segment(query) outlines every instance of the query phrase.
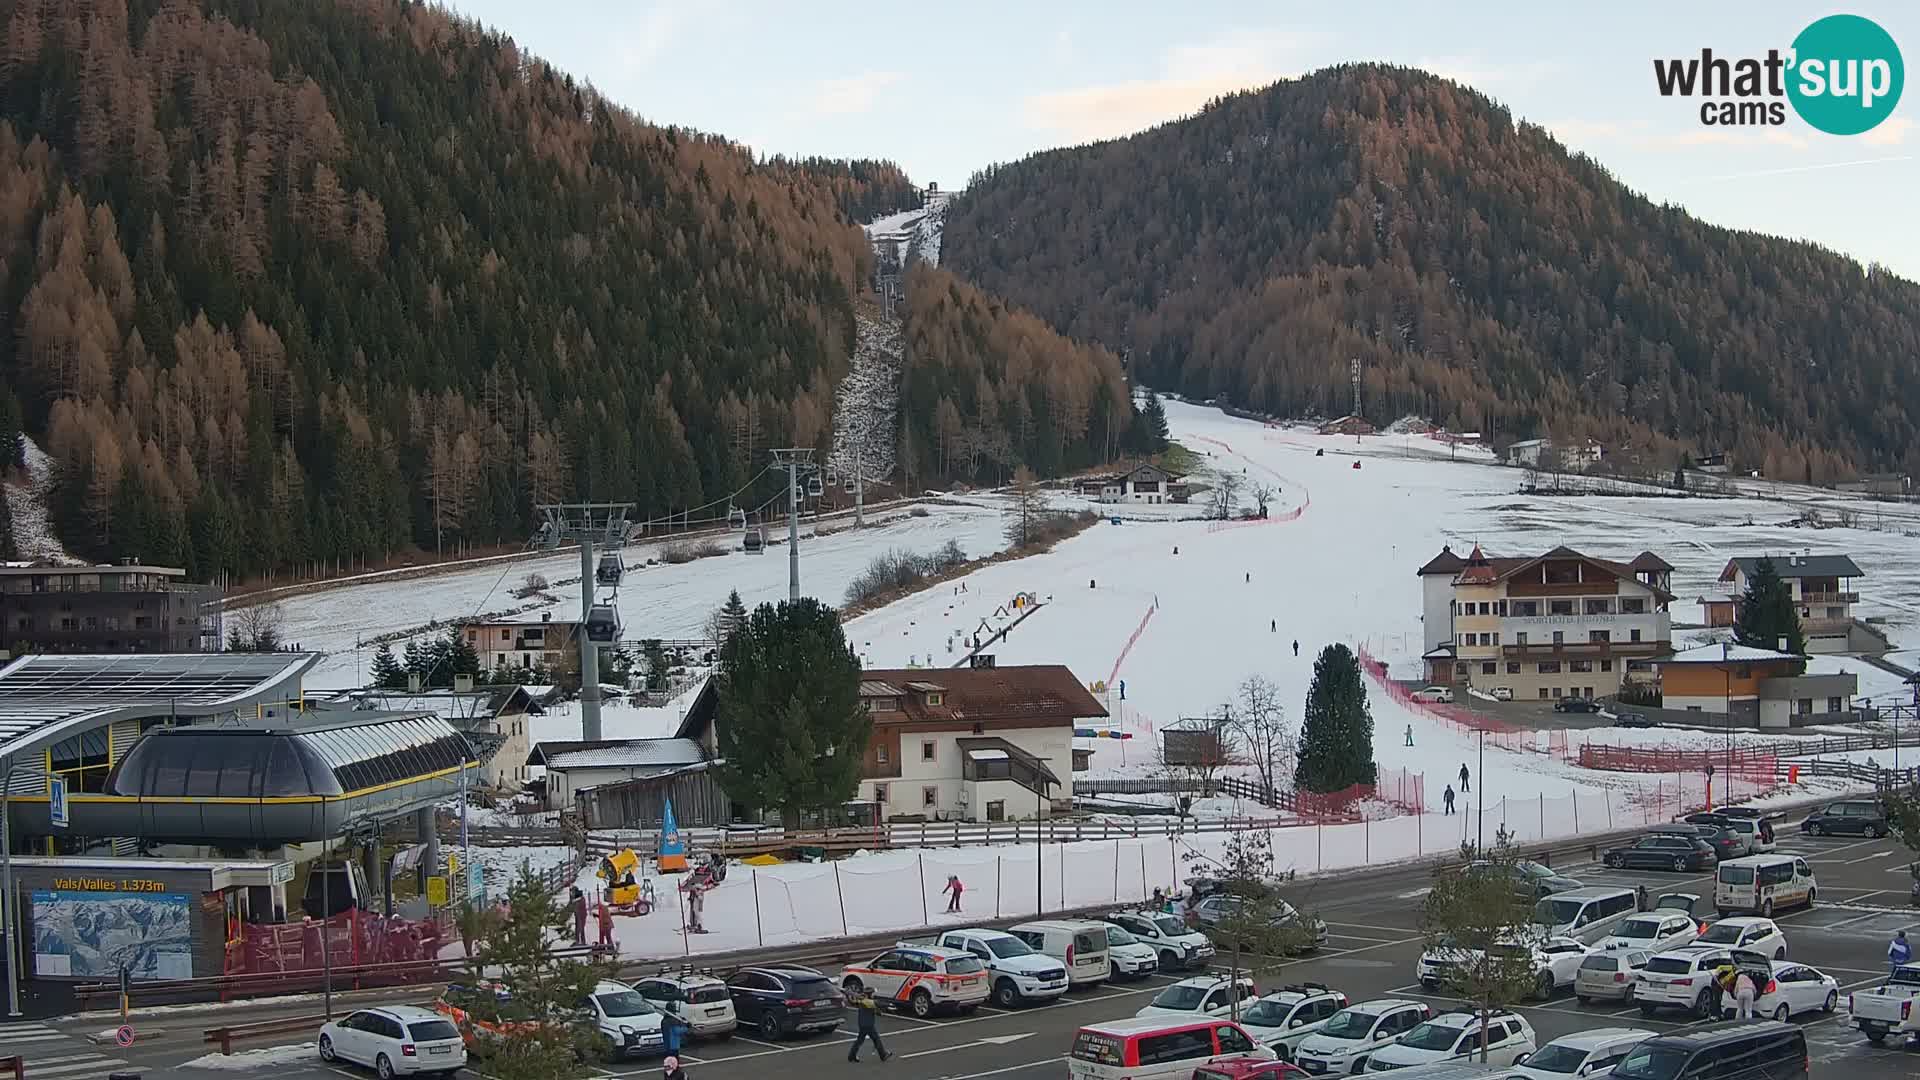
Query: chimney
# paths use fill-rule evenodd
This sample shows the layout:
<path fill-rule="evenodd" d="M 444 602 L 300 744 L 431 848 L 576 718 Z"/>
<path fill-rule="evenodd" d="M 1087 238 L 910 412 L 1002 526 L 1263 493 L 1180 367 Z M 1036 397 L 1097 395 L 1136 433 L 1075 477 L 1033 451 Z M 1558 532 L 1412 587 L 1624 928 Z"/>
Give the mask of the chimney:
<path fill-rule="evenodd" d="M 408 674 L 408 689 L 410 693 L 419 693 L 421 689 L 422 683 L 421 677 L 418 672 Z"/>
<path fill-rule="evenodd" d="M 544 623 L 550 622 L 551 618 L 551 612 L 543 612 L 540 620 Z"/>

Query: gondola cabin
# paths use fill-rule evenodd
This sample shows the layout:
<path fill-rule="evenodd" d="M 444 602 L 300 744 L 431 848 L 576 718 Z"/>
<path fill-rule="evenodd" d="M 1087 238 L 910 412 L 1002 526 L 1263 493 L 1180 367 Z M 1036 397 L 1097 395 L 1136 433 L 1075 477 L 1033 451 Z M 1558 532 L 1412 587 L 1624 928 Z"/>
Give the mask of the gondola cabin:
<path fill-rule="evenodd" d="M 610 551 L 602 554 L 599 559 L 596 570 L 596 581 L 602 585 L 615 586 L 619 584 L 624 572 L 624 566 L 621 554 Z"/>
<path fill-rule="evenodd" d="M 618 641 L 621 627 L 617 609 L 611 605 L 595 605 L 590 610 L 584 627 L 588 641 L 598 644 L 612 644 Z"/>
<path fill-rule="evenodd" d="M 759 528 L 750 528 L 743 534 L 742 551 L 751 554 L 759 554 L 764 552 L 765 544 L 764 531 Z"/>
<path fill-rule="evenodd" d="M 816 475 L 809 478 L 807 485 L 807 493 L 808 497 L 815 498 L 821 497 L 823 493 L 823 483 L 820 477 Z"/>

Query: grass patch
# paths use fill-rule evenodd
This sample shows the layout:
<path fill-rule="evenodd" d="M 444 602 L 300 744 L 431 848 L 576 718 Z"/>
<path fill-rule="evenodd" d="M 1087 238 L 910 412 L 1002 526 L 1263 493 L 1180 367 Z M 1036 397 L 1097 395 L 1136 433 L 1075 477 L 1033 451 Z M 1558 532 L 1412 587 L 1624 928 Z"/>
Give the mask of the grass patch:
<path fill-rule="evenodd" d="M 684 542 L 668 545 L 661 549 L 659 559 L 664 563 L 671 565 L 680 565 L 704 558 L 720 556 L 727 554 L 728 549 L 716 541 L 710 540 Z"/>
<path fill-rule="evenodd" d="M 1170 442 L 1166 450 L 1159 455 L 1158 465 L 1176 476 L 1191 475 L 1201 467 L 1202 457 L 1177 442 Z"/>

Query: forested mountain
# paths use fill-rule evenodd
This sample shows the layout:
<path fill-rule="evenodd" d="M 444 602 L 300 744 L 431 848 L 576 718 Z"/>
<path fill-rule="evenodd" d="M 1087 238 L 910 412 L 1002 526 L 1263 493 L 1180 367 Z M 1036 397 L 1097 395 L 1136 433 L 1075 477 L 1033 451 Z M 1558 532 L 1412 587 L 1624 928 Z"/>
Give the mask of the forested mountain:
<path fill-rule="evenodd" d="M 1810 244 L 1709 226 L 1670 206 L 1655 205 L 1478 93 L 1418 71 L 1359 64 L 1215 101 L 1198 115 L 1117 141 L 1045 153 L 978 175 L 948 211 L 943 265 L 986 289 L 1033 308 L 1064 332 L 1120 350 L 1140 381 L 1281 413 L 1348 412 L 1350 359 L 1364 364 L 1366 412 L 1380 423 L 1410 412 L 1508 437 L 1587 434 L 1666 458 L 1721 448 L 1776 477 L 1830 479 L 1867 466 L 1920 469 L 1920 287 Z"/>
<path fill-rule="evenodd" d="M 25 426 L 63 465 L 54 510 L 68 547 L 87 555 L 185 565 L 200 577 L 526 538 L 535 501 L 632 499 L 652 518 L 722 498 L 761 469 L 768 446 L 821 444 L 853 342 L 855 296 L 867 281 L 873 254 L 849 216 L 909 205 L 918 197 L 897 167 L 885 162 L 768 161 L 724 139 L 645 123 L 495 33 L 410 0 L 0 0 L 0 387 L 24 403 Z M 1081 354 L 1032 319 L 1011 335 L 1043 353 Z M 997 311 L 972 330 L 995 341 Z M 932 430 L 933 408 L 902 423 Z"/>

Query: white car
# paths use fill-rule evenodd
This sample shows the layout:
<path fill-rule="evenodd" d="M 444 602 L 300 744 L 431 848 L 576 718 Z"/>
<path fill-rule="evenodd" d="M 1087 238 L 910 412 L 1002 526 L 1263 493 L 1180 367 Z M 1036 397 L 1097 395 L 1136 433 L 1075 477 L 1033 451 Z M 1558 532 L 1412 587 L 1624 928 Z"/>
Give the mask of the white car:
<path fill-rule="evenodd" d="M 1636 973 L 1633 997 L 1642 1015 L 1652 1017 L 1660 1008 L 1675 1008 L 1690 1011 L 1702 1019 L 1716 1015 L 1721 994 L 1715 979 L 1718 969 L 1728 964 L 1732 958 L 1729 950 L 1711 945 L 1696 943 L 1655 955 Z M 1753 956 L 1764 963 L 1764 957 Z"/>
<path fill-rule="evenodd" d="M 605 980 L 598 983 L 582 1003 L 581 1014 L 583 1019 L 589 1019 L 603 1042 L 602 1049 L 614 1059 L 660 1052 L 664 1045 L 664 1013 L 661 1006 L 641 995 L 639 991 L 619 982 Z M 730 997 L 726 1013 L 732 1014 Z"/>
<path fill-rule="evenodd" d="M 1121 927 L 1140 942 L 1154 948 L 1160 959 L 1161 971 L 1172 971 L 1206 967 L 1216 953 L 1213 944 L 1205 935 L 1194 930 L 1176 916 L 1156 911 L 1109 912 L 1101 921 Z"/>
<path fill-rule="evenodd" d="M 1501 686 L 1492 688 L 1489 695 L 1496 701 L 1512 701 L 1514 696 L 1513 691 L 1510 687 Z"/>
<path fill-rule="evenodd" d="M 1784 934 L 1770 918 L 1740 916 L 1721 919 L 1710 924 L 1696 939 L 1701 944 L 1750 951 L 1778 960 L 1784 960 L 1787 955 L 1787 940 Z"/>
<path fill-rule="evenodd" d="M 1670 910 L 1655 910 L 1627 918 L 1617 925 L 1611 934 L 1597 943 L 1596 948 L 1601 951 L 1638 950 L 1662 952 L 1692 943 L 1701 934 L 1701 925 L 1685 912 Z"/>
<path fill-rule="evenodd" d="M 635 980 L 632 988 L 653 1007 L 682 1021 L 693 1037 L 727 1038 L 736 1030 L 738 1021 L 727 984 L 710 974 L 688 970 L 660 972 L 653 976 Z"/>
<path fill-rule="evenodd" d="M 1259 1043 L 1274 1049 L 1281 1061 L 1292 1061 L 1294 1049 L 1349 1004 L 1347 995 L 1316 982 L 1288 986 L 1243 1004 L 1237 1018 L 1242 1027 Z"/>
<path fill-rule="evenodd" d="M 1454 699 L 1454 693 L 1450 688 L 1439 686 L 1429 686 L 1411 693 L 1410 697 L 1415 700 L 1443 703 L 1452 703 Z"/>
<path fill-rule="evenodd" d="M 867 988 L 882 1002 L 903 1005 L 917 1018 L 926 1019 L 937 1009 L 945 1008 L 969 1013 L 985 1001 L 990 992 L 989 975 L 984 965 L 968 952 L 934 946 L 920 946 L 903 943 L 865 963 L 847 965 L 842 972 L 841 988 L 850 996 Z"/>
<path fill-rule="evenodd" d="M 1367 1072 L 1372 1073 L 1471 1057 L 1477 1062 L 1482 1048 L 1481 1019 L 1478 1012 L 1459 1011 L 1441 1014 L 1419 1025 L 1395 1042 L 1374 1052 L 1368 1061 Z M 1487 1064 L 1507 1066 L 1536 1049 L 1535 1032 L 1524 1018 L 1508 1010 L 1495 1010 L 1487 1017 L 1485 1043 Z"/>
<path fill-rule="evenodd" d="M 1159 955 L 1154 948 L 1141 942 L 1130 933 L 1116 924 L 1106 923 L 1110 976 L 1115 979 L 1143 978 L 1154 973 L 1159 967 Z"/>
<path fill-rule="evenodd" d="M 1294 1047 L 1294 1063 L 1311 1075 L 1342 1075 L 1363 1072 L 1371 1052 L 1390 1044 L 1431 1017 L 1431 1008 L 1426 1004 L 1404 999 L 1385 998 L 1371 1000 L 1342 1010 L 1322 1024 L 1319 1030 Z"/>
<path fill-rule="evenodd" d="M 1452 944 L 1450 940 L 1444 940 L 1423 950 L 1417 961 L 1416 978 L 1423 988 L 1430 993 L 1438 991 L 1447 983 L 1457 968 L 1470 967 L 1479 963 L 1483 955 L 1480 950 Z"/>
<path fill-rule="evenodd" d="M 322 1024 L 317 1037 L 318 1054 L 324 1062 L 344 1061 L 372 1067 L 383 1080 L 392 1076 L 432 1073 L 450 1077 L 466 1064 L 466 1047 L 458 1028 L 444 1016 L 429 1009 L 405 1004 L 358 1010 L 341 1019 Z"/>
<path fill-rule="evenodd" d="M 1002 1008 L 1011 1008 L 1025 1001 L 1042 1001 L 1056 999 L 1066 992 L 1069 980 L 1063 962 L 1038 952 L 1021 939 L 1003 931 L 984 929 L 965 929 L 942 932 L 936 943 L 945 948 L 963 950 L 979 959 L 990 972 L 993 1002 Z"/>
<path fill-rule="evenodd" d="M 1560 1037 L 1515 1062 L 1514 1073 L 1529 1080 L 1562 1080 L 1567 1077 L 1596 1078 L 1607 1077 L 1632 1048 L 1657 1034 L 1651 1031 L 1627 1028 L 1597 1028 Z"/>
<path fill-rule="evenodd" d="M 1135 1017 L 1172 1017 L 1189 1019 L 1199 1016 L 1222 1017 L 1233 1011 L 1235 1002 L 1249 1002 L 1257 993 L 1253 979 L 1244 975 L 1232 976 L 1214 974 L 1187 978 L 1166 987 L 1147 1005 L 1137 1010 Z"/>
<path fill-rule="evenodd" d="M 1836 979 L 1806 964 L 1777 960 L 1772 962 L 1772 978 L 1755 1000 L 1755 1016 L 1784 1020 L 1815 1013 L 1833 1013 L 1837 1005 L 1839 984 Z M 1736 1010 L 1730 1000 L 1722 1003 L 1722 1016 L 1733 1017 Z"/>
<path fill-rule="evenodd" d="M 1558 989 L 1573 986 L 1581 964 L 1590 951 L 1585 944 L 1571 937 L 1555 936 L 1536 942 L 1501 942 L 1494 945 L 1495 952 L 1530 950 L 1535 973 L 1535 994 L 1541 998 L 1550 998 Z"/>

